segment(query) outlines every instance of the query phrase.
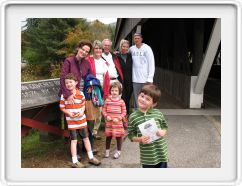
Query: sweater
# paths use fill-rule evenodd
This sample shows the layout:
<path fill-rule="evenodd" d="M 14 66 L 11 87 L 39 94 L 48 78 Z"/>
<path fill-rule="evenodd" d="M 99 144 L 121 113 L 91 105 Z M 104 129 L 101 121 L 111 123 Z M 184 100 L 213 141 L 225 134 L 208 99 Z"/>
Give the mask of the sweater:
<path fill-rule="evenodd" d="M 155 71 L 155 62 L 153 52 L 151 48 L 151 47 L 144 43 L 143 43 L 140 48 L 137 48 L 136 45 L 132 46 L 129 50 L 131 53 L 133 61 L 132 76 L 132 81 L 136 83 L 140 83 L 153 82 L 153 79 Z"/>
<path fill-rule="evenodd" d="M 86 59 L 82 59 L 81 63 L 77 60 L 76 56 L 72 56 L 67 58 L 66 58 L 62 67 L 60 77 L 60 90 L 59 97 L 62 93 L 64 97 L 64 98 L 68 98 L 72 93 L 65 87 L 65 78 L 66 74 L 71 73 L 73 73 L 76 77 L 78 82 L 77 87 L 77 89 L 80 89 L 80 85 L 81 79 L 86 77 L 86 75 L 90 73 L 93 74 L 91 67 L 89 63 Z"/>

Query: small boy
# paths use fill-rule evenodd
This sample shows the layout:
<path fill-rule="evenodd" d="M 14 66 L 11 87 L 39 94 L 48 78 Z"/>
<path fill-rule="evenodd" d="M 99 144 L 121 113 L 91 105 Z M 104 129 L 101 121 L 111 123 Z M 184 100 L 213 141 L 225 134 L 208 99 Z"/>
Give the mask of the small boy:
<path fill-rule="evenodd" d="M 65 113 L 67 123 L 69 132 L 70 132 L 71 143 L 70 147 L 72 158 L 72 167 L 75 168 L 83 168 L 86 166 L 85 165 L 78 161 L 77 154 L 77 135 L 79 135 L 82 139 L 88 155 L 89 161 L 89 163 L 96 165 L 100 165 L 100 161 L 93 156 L 93 154 L 88 136 L 86 117 L 84 113 L 85 109 L 85 99 L 84 94 L 80 90 L 76 89 L 76 85 L 78 84 L 77 78 L 71 73 L 70 73 L 65 76 L 65 85 L 68 90 L 70 90 L 74 98 L 74 103 L 69 101 L 68 100 L 64 98 L 63 94 L 61 95 L 60 106 L 61 111 Z"/>
<path fill-rule="evenodd" d="M 144 85 L 139 94 L 137 101 L 138 105 L 138 109 L 130 115 L 129 120 L 128 131 L 128 135 L 129 139 L 133 142 L 139 142 L 141 163 L 143 168 L 167 168 L 168 156 L 167 144 L 164 138 L 167 132 L 168 126 L 163 115 L 159 110 L 154 108 L 157 104 L 161 94 L 160 90 L 153 84 L 147 84 L 149 85 Z M 147 121 L 151 121 L 153 119 L 155 120 L 154 124 L 157 126 L 158 130 L 154 134 L 157 140 L 151 141 L 151 137 L 146 135 L 142 135 L 140 128 L 139 130 L 139 125 Z"/>

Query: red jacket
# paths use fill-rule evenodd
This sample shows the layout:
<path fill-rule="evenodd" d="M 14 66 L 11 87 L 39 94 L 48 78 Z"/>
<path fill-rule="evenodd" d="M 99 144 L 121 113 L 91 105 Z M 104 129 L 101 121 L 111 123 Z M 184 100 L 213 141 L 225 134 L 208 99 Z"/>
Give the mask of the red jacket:
<path fill-rule="evenodd" d="M 104 78 L 103 93 L 104 91 L 104 100 L 108 97 L 109 93 L 110 85 L 110 79 L 108 71 L 107 71 Z M 113 56 L 113 60 L 117 71 L 119 76 L 119 80 L 122 84 L 123 80 L 123 75 L 121 67 L 119 61 L 118 57 L 114 55 L 111 56 Z M 87 59 L 89 62 L 93 73 L 95 77 L 96 75 L 96 71 L 94 58 L 89 56 Z M 108 63 L 106 60 L 106 64 L 108 65 Z"/>

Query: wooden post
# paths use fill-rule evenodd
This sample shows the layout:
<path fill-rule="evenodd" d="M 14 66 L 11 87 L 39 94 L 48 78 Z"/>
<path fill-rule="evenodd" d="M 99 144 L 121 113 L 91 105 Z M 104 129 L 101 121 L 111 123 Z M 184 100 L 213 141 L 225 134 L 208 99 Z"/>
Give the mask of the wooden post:
<path fill-rule="evenodd" d="M 221 19 L 216 19 L 215 22 L 211 35 L 209 40 L 208 45 L 202 65 L 200 69 L 196 83 L 194 87 L 194 93 L 199 94 L 200 94 L 203 92 L 205 84 L 207 80 L 212 65 L 220 43 L 221 39 Z"/>

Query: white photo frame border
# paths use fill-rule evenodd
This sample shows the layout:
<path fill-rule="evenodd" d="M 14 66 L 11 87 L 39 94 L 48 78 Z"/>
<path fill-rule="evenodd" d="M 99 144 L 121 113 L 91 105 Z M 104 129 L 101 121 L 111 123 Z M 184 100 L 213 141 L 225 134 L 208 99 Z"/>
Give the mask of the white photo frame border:
<path fill-rule="evenodd" d="M 241 184 L 241 92 L 241 55 L 239 51 L 241 51 L 241 3 L 237 1 L 145 1 L 138 2 L 132 1 L 116 1 L 115 3 L 110 1 L 84 1 L 80 2 L 76 1 L 37 1 L 33 2 L 25 1 L 5 1 L 1 7 L 1 62 L 1 104 L 1 132 L 1 183 L 5 185 L 81 185 L 189 185 L 236 185 Z M 110 169 L 32 169 L 21 168 L 21 155 L 19 151 L 20 143 L 20 124 L 17 128 L 12 123 L 20 123 L 21 113 L 19 112 L 21 109 L 21 82 L 20 62 L 21 46 L 20 23 L 21 19 L 29 17 L 33 18 L 42 17 L 50 18 L 65 17 L 100 17 L 93 12 L 100 13 L 100 8 L 97 6 L 102 6 L 102 12 L 104 17 L 119 17 L 136 18 L 145 17 L 149 18 L 161 16 L 157 18 L 171 18 L 179 16 L 182 11 L 182 18 L 192 16 L 197 17 L 202 16 L 210 18 L 215 18 L 221 16 L 222 24 L 221 28 L 222 52 L 222 61 L 231 60 L 234 64 L 232 67 L 222 63 L 222 73 L 227 75 L 221 77 L 222 85 L 222 94 L 221 117 L 222 124 L 221 157 L 221 168 L 215 169 L 178 169 L 174 168 L 163 170 L 149 170 L 149 175 L 150 179 L 144 178 L 147 174 L 147 170 L 143 169 L 123 169 L 112 169 L 111 174 L 113 178 L 108 180 L 104 175 L 110 174 Z M 136 5 L 138 10 L 153 10 L 147 12 L 145 16 L 136 12 L 130 17 L 124 15 L 124 8 L 132 5 Z M 15 102 L 8 97 L 15 88 L 17 94 Z M 111 11 L 112 14 L 103 13 L 105 9 L 103 5 L 110 11 L 113 7 L 122 11 Z M 228 86 L 236 92 L 228 93 L 223 94 L 226 89 L 224 85 Z M 224 140 L 224 135 L 229 144 L 236 144 L 233 148 L 227 147 Z M 232 162 L 233 166 L 231 167 L 225 156 L 229 156 L 229 158 L 236 158 Z M 16 106 L 11 108 L 16 117 L 10 117 L 10 110 L 9 106 Z M 168 11 L 171 7 L 175 9 L 175 14 L 171 15 Z M 231 95 L 231 104 L 224 97 L 228 95 Z M 231 32 L 225 25 L 231 21 Z M 229 122 L 234 123 L 232 127 L 222 125 Z M 200 12 L 204 7 L 207 8 L 206 15 Z M 9 154 L 14 154 L 15 158 L 10 161 Z M 90 181 L 93 178 L 89 175 L 97 175 L 97 179 Z M 228 32 L 231 36 L 228 40 L 225 36 Z M 232 106 L 232 111 L 228 111 L 224 106 L 231 108 Z M 13 133 L 16 137 L 15 142 L 12 138 Z M 67 5 L 70 9 L 64 13 Z M 55 8 L 55 13 L 51 12 L 51 8 Z M 224 132 L 230 128 L 233 132 Z M 193 178 L 189 178 L 186 174 L 192 175 Z M 227 11 L 221 10 L 223 5 Z M 16 51 L 14 55 L 10 55 L 12 51 Z M 157 9 L 161 11 L 155 15 Z M 81 8 L 88 7 L 86 11 Z M 191 11 L 184 12 L 186 8 Z M 232 46 L 233 51 L 227 47 Z M 194 10 L 188 9 L 194 6 Z M 229 85 L 231 81 L 236 83 Z M 85 178 L 79 176 L 84 174 Z M 116 177 L 121 174 L 123 177 Z M 66 173 L 71 174 L 66 177 Z M 237 137 L 233 138 L 234 133 Z M 84 10 L 79 12 L 75 10 Z M 133 176 L 128 178 L 129 174 Z M 229 115 L 225 117 L 225 113 Z M 229 154 L 233 151 L 233 155 Z M 75 178 L 79 175 L 78 179 Z"/>

